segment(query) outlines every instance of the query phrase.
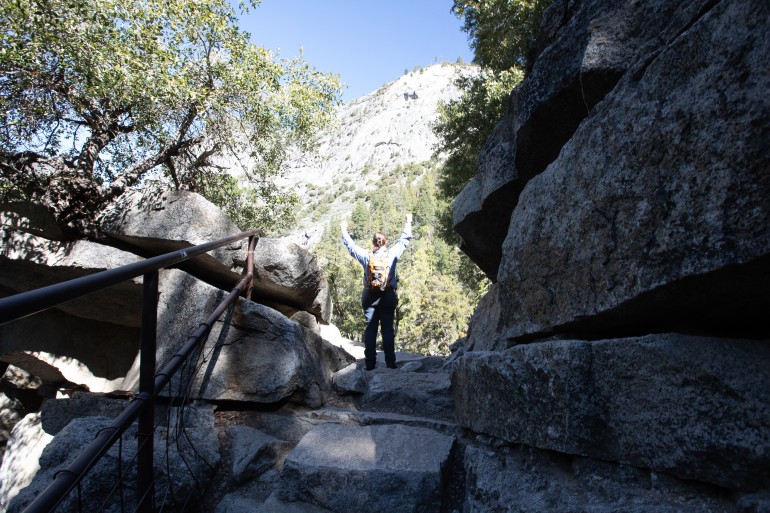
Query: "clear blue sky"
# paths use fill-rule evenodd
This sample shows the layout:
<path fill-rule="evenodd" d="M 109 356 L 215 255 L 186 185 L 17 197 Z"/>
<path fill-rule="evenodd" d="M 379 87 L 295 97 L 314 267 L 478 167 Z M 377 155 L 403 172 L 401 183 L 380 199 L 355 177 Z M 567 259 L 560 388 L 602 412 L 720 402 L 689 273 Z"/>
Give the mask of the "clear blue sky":
<path fill-rule="evenodd" d="M 263 0 L 259 6 L 240 17 L 240 28 L 250 33 L 252 42 L 276 52 L 282 57 L 298 56 L 300 47 L 304 49 L 304 59 L 319 71 L 338 74 L 348 87 L 343 90 L 343 100 L 348 101 L 374 91 L 386 83 L 397 79 L 407 70 L 446 61 L 455 62 L 460 56 L 464 62 L 471 62 L 473 57 L 466 34 L 460 30 L 461 21 L 451 13 L 452 0 Z"/>

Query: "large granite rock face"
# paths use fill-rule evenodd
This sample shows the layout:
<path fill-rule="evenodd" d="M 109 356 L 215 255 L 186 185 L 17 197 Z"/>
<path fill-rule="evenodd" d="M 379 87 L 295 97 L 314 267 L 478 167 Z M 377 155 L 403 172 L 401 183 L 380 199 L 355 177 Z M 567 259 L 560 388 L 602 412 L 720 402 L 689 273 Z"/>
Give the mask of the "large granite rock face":
<path fill-rule="evenodd" d="M 763 336 L 770 334 L 765 319 L 770 306 L 768 259 L 770 255 L 770 128 L 770 75 L 770 32 L 756 29 L 747 19 L 770 24 L 770 9 L 766 2 L 720 2 L 680 36 L 647 61 L 638 64 L 584 122 L 547 171 L 530 181 L 513 213 L 503 249 L 505 255 L 498 276 L 506 294 L 503 321 L 510 339 L 549 331 L 646 330 L 686 329 Z"/>
<path fill-rule="evenodd" d="M 500 245 L 506 236 L 509 219 L 527 182 L 546 168 L 556 157 L 582 121 L 591 115 L 594 108 L 615 86 L 626 72 L 687 30 L 711 5 L 707 0 L 691 0 L 683 2 L 660 0 L 633 1 L 599 0 L 574 1 L 558 0 L 544 13 L 543 33 L 540 37 L 527 77 L 511 96 L 508 111 L 488 140 L 479 157 L 479 172 L 455 201 L 453 218 L 455 229 L 462 239 L 461 247 L 492 280 L 496 280 L 503 252 Z"/>
<path fill-rule="evenodd" d="M 272 404 L 290 399 L 313 406 L 320 406 L 331 388 L 332 374 L 354 360 L 344 350 L 330 344 L 317 334 L 270 308 L 242 298 L 214 324 L 206 341 L 162 394 L 169 396 L 183 396 L 214 401 L 233 401 Z M 203 322 L 225 297 L 225 293 L 181 271 L 171 269 L 160 272 L 157 341 L 157 369 L 161 368 L 187 341 L 198 323 Z M 135 389 L 138 385 L 138 358 L 122 385 L 122 389 Z"/>
<path fill-rule="evenodd" d="M 481 297 L 469 321 L 469 335 L 464 345 L 467 349 L 480 351 L 489 350 L 502 350 L 508 348 L 511 344 L 499 330 L 499 325 L 503 314 L 502 309 L 504 304 L 501 298 L 501 283 L 492 283 L 485 295 Z"/>
<path fill-rule="evenodd" d="M 130 245 L 147 254 L 154 255 L 176 251 L 236 234 L 241 231 L 220 209 L 198 194 L 187 191 L 165 191 L 153 194 L 130 192 L 123 195 L 100 216 L 101 228 L 106 235 Z M 303 310 L 311 313 L 323 323 L 328 323 L 331 315 L 331 298 L 325 276 L 314 256 L 289 240 L 260 238 L 254 253 L 254 268 L 253 297 L 274 307 L 290 316 L 295 310 Z M 247 239 L 243 239 L 198 256 L 180 265 L 181 268 L 217 287 L 228 290 L 240 280 L 246 261 Z"/>
<path fill-rule="evenodd" d="M 515 511 L 519 513 L 573 513 L 577 512 L 606 513 L 628 512 L 639 513 L 734 513 L 753 510 L 739 508 L 716 490 L 693 492 L 686 482 L 642 469 L 579 457 L 569 457 L 551 452 L 519 447 L 497 453 L 469 446 L 464 453 L 465 474 L 468 488 L 462 511 L 485 512 L 500 511 L 499 506 L 505 505 L 505 511 Z"/>
<path fill-rule="evenodd" d="M 760 511 L 767 507 L 770 484 L 770 440 L 766 426 L 770 413 L 767 313 L 770 309 L 770 103 L 770 4 L 758 0 L 601 2 L 555 2 L 545 15 L 546 33 L 539 43 L 531 73 L 512 95 L 510 109 L 481 153 L 479 174 L 455 205 L 455 220 L 467 252 L 496 281 L 473 315 L 464 352 L 456 357 L 451 380 L 460 425 L 518 449 L 523 447 L 635 467 L 654 476 L 667 476 L 748 494 L 737 505 L 721 504 L 705 490 L 695 495 L 707 502 L 654 504 L 655 497 L 629 496 L 629 511 Z M 501 501 L 525 511 L 529 502 L 547 501 L 550 511 L 568 511 L 593 499 L 568 488 L 551 489 L 519 477 L 516 459 L 477 457 L 466 466 L 470 509 L 484 511 Z M 587 78 L 591 84 L 582 114 L 574 86 Z M 612 511 L 613 492 L 587 511 Z M 583 479 L 580 475 L 564 476 L 557 483 Z M 512 482 L 517 495 L 506 492 Z"/>
<path fill-rule="evenodd" d="M 236 306 L 231 319 L 221 322 L 212 333 L 203 349 L 211 358 L 192 382 L 193 390 L 197 390 L 199 397 L 210 400 L 225 400 L 268 404 L 290 399 L 316 407 L 322 405 L 331 388 L 332 374 L 354 360 L 340 348 L 333 346 L 316 334 L 267 307 L 241 299 Z"/>
<path fill-rule="evenodd" d="M 67 387 L 74 385 L 82 386 L 89 390 L 103 392 L 114 390 L 119 387 L 126 373 L 130 368 L 139 350 L 139 329 L 92 320 L 88 320 L 53 309 L 0 327 L 0 360 L 21 368 L 41 379 L 44 383 L 57 384 Z"/>
<path fill-rule="evenodd" d="M 285 239 L 260 238 L 254 252 L 254 284 L 253 295 L 267 299 L 270 302 L 276 302 L 302 309 L 311 313 L 324 323 L 330 322 L 332 311 L 331 297 L 325 275 L 314 255 L 297 245 Z"/>
<path fill-rule="evenodd" d="M 464 427 L 514 443 L 571 454 L 618 462 L 733 489 L 753 489 L 765 487 L 770 483 L 770 430 L 766 429 L 770 411 L 770 345 L 759 341 L 710 338 L 672 334 L 599 341 L 557 341 L 520 345 L 501 352 L 470 352 L 456 362 L 453 375 L 458 421 Z"/>
<path fill-rule="evenodd" d="M 129 191 L 120 197 L 99 216 L 101 231 L 110 237 L 131 245 L 153 255 L 163 254 L 237 234 L 241 231 L 219 208 L 198 194 L 188 191 L 170 191 L 149 192 Z M 246 252 L 246 239 L 216 249 L 184 263 L 182 268 L 223 289 L 229 289 L 239 280 L 243 262 Z"/>
<path fill-rule="evenodd" d="M 118 388 L 130 389 L 136 384 L 142 285 L 139 277 L 36 315 L 0 326 L 0 361 L 12 364 L 38 377 L 44 382 L 67 388 L 77 385 L 92 391 L 111 391 Z M 225 320 L 216 324 L 206 349 L 216 357 L 208 362 L 195 384 L 201 398 L 275 403 L 290 397 L 313 404 L 320 404 L 331 383 L 331 374 L 351 361 L 344 351 L 325 342 L 320 336 L 266 307 L 243 301 L 227 330 L 222 330 Z M 0 289 L 14 294 L 139 261 L 136 255 L 107 246 L 86 241 L 52 241 L 27 233 L 2 229 L 3 244 L 0 253 Z M 160 272 L 160 298 L 158 312 L 158 363 L 165 363 L 186 340 L 192 327 L 205 320 L 226 294 L 182 271 L 166 270 Z M 294 290 L 299 297 L 304 293 L 310 306 L 321 295 L 317 287 L 312 298 L 305 293 L 313 284 L 326 281 L 311 256 L 301 263 L 296 256 L 289 267 L 303 272 L 305 289 Z M 261 242 L 258 262 L 288 261 L 285 245 Z M 293 282 L 283 268 L 283 299 L 289 298 Z"/>

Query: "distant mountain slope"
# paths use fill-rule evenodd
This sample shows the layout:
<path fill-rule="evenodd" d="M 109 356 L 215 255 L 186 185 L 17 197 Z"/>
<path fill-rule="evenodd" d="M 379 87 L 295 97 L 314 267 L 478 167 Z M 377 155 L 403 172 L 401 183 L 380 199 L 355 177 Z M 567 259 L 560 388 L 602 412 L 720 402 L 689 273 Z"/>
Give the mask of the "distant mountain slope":
<path fill-rule="evenodd" d="M 286 175 L 279 185 L 298 191 L 303 205 L 297 226 L 288 236 L 295 242 L 312 247 L 320 237 L 324 227 L 331 217 L 351 210 L 356 198 L 374 187 L 377 177 L 403 164 L 424 162 L 431 159 L 436 140 L 431 127 L 436 118 L 438 104 L 457 97 L 459 93 L 453 82 L 461 74 L 477 74 L 479 69 L 475 65 L 443 63 L 412 71 L 385 85 L 378 90 L 341 106 L 331 127 L 318 134 L 318 147 L 312 153 L 297 153 L 289 157 L 285 166 Z"/>

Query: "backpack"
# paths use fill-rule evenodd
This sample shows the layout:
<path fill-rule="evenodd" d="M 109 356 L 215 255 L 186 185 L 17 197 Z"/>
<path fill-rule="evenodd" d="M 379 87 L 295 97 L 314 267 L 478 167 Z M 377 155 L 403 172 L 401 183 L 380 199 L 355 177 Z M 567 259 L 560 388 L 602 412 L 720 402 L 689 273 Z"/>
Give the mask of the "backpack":
<path fill-rule="evenodd" d="M 382 257 L 370 252 L 369 257 L 368 273 L 369 279 L 367 286 L 371 289 L 376 289 L 385 290 L 388 284 L 388 279 L 390 272 L 390 268 L 388 264 L 388 257 L 386 252 Z"/>

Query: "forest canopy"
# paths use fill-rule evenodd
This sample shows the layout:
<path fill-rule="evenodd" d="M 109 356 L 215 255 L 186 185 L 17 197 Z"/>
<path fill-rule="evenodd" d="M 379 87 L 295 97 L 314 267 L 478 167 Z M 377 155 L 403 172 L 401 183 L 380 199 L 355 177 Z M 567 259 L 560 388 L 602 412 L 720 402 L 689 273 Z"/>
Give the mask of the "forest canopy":
<path fill-rule="evenodd" d="M 177 187 L 236 200 L 245 194 L 238 181 L 225 173 L 237 163 L 256 187 L 250 194 L 266 209 L 252 214 L 267 223 L 290 212 L 279 205 L 284 199 L 271 193 L 271 176 L 277 171 L 289 141 L 301 144 L 313 130 L 327 121 L 341 94 L 338 77 L 317 72 L 300 58 L 279 59 L 269 51 L 249 43 L 248 34 L 238 29 L 236 13 L 227 0 L 144 0 L 137 2 L 64 0 L 0 2 L 0 199 L 30 201 L 46 206 L 59 223 L 83 235 L 93 228 L 93 215 L 124 190 L 155 173 Z"/>

